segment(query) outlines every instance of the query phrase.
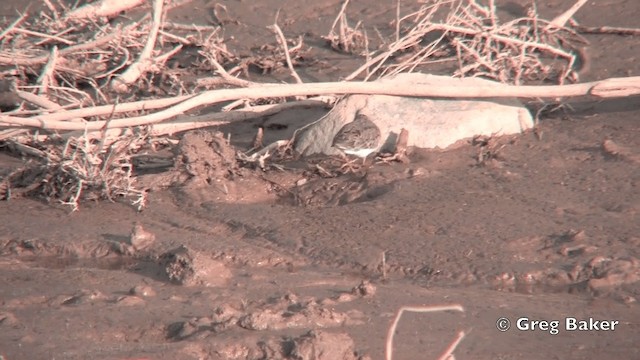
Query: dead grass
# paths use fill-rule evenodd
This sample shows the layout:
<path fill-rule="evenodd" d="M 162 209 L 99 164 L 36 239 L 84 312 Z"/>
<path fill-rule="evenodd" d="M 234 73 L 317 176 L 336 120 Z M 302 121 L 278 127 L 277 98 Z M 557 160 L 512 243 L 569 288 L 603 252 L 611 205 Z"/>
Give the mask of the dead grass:
<path fill-rule="evenodd" d="M 354 27 L 350 27 L 346 14 L 346 10 L 350 0 L 345 0 L 343 3 L 341 8 L 331 27 L 329 34 L 323 37 L 331 48 L 339 52 L 351 54 L 356 54 L 361 52 L 368 53 L 368 39 L 362 28 L 362 22 L 358 22 Z"/>
<path fill-rule="evenodd" d="M 422 70 L 431 65 L 441 63 L 455 64 L 457 68 L 453 75 L 461 77 L 478 76 L 494 79 L 503 83 L 520 85 L 527 82 L 548 80 L 559 84 L 578 81 L 578 73 L 575 66 L 581 48 L 588 42 L 571 28 L 548 21 L 540 18 L 534 6 L 530 8 L 527 16 L 502 22 L 497 15 L 494 0 L 480 1 L 447 0 L 427 3 L 416 12 L 396 18 L 396 38 L 381 49 L 368 54 L 370 60 L 346 79 L 350 80 L 365 74 L 366 79 Z"/>
<path fill-rule="evenodd" d="M 11 141 L 14 150 L 32 155 L 32 160 L 26 166 L 15 171 L 5 179 L 5 198 L 23 195 L 39 195 L 48 200 L 54 200 L 71 207 L 72 211 L 78 210 L 82 200 L 112 200 L 117 197 L 130 198 L 133 204 L 140 210 L 146 205 L 146 192 L 136 188 L 136 180 L 133 174 L 131 156 L 147 142 L 147 134 L 140 133 L 135 136 L 124 136 L 103 149 L 102 141 L 91 140 L 84 136 L 70 138 L 63 143 L 61 139 L 44 142 L 35 142 L 29 145 Z"/>

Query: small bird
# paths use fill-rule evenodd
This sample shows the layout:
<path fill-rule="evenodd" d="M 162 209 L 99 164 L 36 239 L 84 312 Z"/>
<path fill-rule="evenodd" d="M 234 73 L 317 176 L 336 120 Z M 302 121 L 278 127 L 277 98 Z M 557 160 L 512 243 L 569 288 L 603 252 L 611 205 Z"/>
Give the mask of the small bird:
<path fill-rule="evenodd" d="M 365 114 L 357 114 L 353 121 L 343 126 L 335 136 L 333 141 L 332 146 L 340 150 L 345 154 L 354 155 L 363 159 L 363 166 L 365 163 L 368 155 L 374 152 L 378 149 L 381 136 L 380 130 Z M 344 165 L 349 166 L 350 162 Z"/>

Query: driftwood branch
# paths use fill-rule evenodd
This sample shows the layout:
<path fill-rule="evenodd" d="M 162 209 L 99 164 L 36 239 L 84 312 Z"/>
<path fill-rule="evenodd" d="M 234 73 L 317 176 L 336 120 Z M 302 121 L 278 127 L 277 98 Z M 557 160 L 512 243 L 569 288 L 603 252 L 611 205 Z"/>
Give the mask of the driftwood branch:
<path fill-rule="evenodd" d="M 302 96 L 336 94 L 374 94 L 417 97 L 464 98 L 488 98 L 511 97 L 534 98 L 562 98 L 588 96 L 603 98 L 622 97 L 640 94 L 640 77 L 629 77 L 627 78 L 612 78 L 604 80 L 579 84 L 552 86 L 517 86 L 501 84 L 486 86 L 463 87 L 454 85 L 416 84 L 399 81 L 359 82 L 338 82 L 273 85 L 269 84 L 237 89 L 210 90 L 188 98 L 178 103 L 169 99 L 164 99 L 165 103 L 175 103 L 171 107 L 147 115 L 111 120 L 108 128 L 120 128 L 155 124 L 179 115 L 198 107 L 241 99 L 275 98 L 291 96 Z M 65 121 L 77 117 L 83 112 L 84 117 L 92 115 L 90 109 L 79 109 L 29 117 L 19 117 L 7 115 L 0 115 L 0 126 L 9 127 L 24 126 L 54 130 L 101 130 L 108 121 L 102 120 L 80 123 Z M 110 113 L 119 113 L 120 106 L 129 109 L 137 107 L 146 108 L 142 102 L 118 104 L 114 106 L 100 107 L 102 115 Z"/>
<path fill-rule="evenodd" d="M 120 75 L 114 78 L 111 84 L 113 90 L 123 93 L 127 91 L 129 85 L 137 81 L 145 72 L 149 71 L 153 64 L 152 58 L 153 56 L 153 50 L 155 46 L 158 33 L 162 24 L 162 17 L 164 0 L 154 0 L 153 5 L 153 19 L 151 29 L 145 45 L 137 61 L 132 64 L 127 70 Z"/>
<path fill-rule="evenodd" d="M 143 4 L 146 0 L 103 0 L 95 3 L 85 5 L 71 11 L 66 16 L 66 20 L 93 19 L 104 17 L 109 17 L 114 16 L 121 12 L 138 6 Z"/>

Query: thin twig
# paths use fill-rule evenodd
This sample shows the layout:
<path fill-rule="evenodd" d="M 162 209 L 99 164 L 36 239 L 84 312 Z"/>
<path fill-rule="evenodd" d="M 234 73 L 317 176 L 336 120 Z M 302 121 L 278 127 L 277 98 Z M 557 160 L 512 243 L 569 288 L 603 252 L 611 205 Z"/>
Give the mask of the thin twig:
<path fill-rule="evenodd" d="M 23 91 L 17 90 L 16 95 L 20 98 L 30 103 L 41 107 L 47 110 L 53 111 L 63 109 L 63 107 L 56 103 L 42 96 Z"/>
<path fill-rule="evenodd" d="M 255 84 L 255 83 L 246 80 L 240 79 L 236 77 L 229 74 L 220 63 L 216 60 L 214 56 L 206 56 L 208 60 L 215 68 L 218 75 L 224 79 L 228 84 L 237 86 L 242 87 L 248 87 Z"/>
<path fill-rule="evenodd" d="M 340 20 L 344 14 L 346 10 L 349 0 L 345 0 L 342 5 L 340 10 L 336 18 L 335 18 L 330 31 L 330 35 L 334 33 L 334 30 L 337 24 Z"/>
<path fill-rule="evenodd" d="M 50 84 L 55 83 L 55 78 L 56 64 L 59 58 L 58 54 L 58 50 L 57 46 L 53 46 L 50 53 L 49 60 L 43 70 L 38 80 L 38 84 L 40 85 L 40 94 L 47 94 Z"/>
<path fill-rule="evenodd" d="M 51 0 L 42 0 L 51 12 L 53 14 L 53 18 L 57 21 L 59 20 L 59 18 L 57 10 L 54 5 L 49 1 Z"/>
<path fill-rule="evenodd" d="M 457 347 L 464 338 L 466 335 L 464 331 L 460 331 L 455 338 L 443 353 L 438 359 L 439 360 L 448 360 L 452 358 L 453 353 Z"/>
<path fill-rule="evenodd" d="M 438 312 L 451 311 L 455 311 L 464 312 L 464 308 L 460 305 L 447 305 L 443 306 L 419 306 L 421 307 L 404 306 L 399 309 L 394 319 L 394 320 L 387 333 L 385 351 L 385 360 L 392 360 L 393 352 L 393 341 L 398 324 L 402 315 L 406 311 L 410 312 L 423 313 Z M 457 342 L 454 343 L 457 345 Z"/>
<path fill-rule="evenodd" d="M 184 45 L 180 44 L 176 46 L 171 50 L 154 58 L 153 61 L 156 64 L 162 64 L 164 63 L 170 58 L 178 53 L 182 50 L 183 46 Z"/>
<path fill-rule="evenodd" d="M 278 27 L 277 20 L 274 24 L 269 27 L 274 30 L 279 39 L 279 43 L 280 42 L 283 49 L 286 60 L 287 65 L 292 75 L 298 84 L 303 84 L 303 82 L 295 70 L 293 66 L 288 48 L 286 39 L 279 26 Z"/>
<path fill-rule="evenodd" d="M 574 24 L 573 27 L 581 33 L 588 34 L 603 34 L 626 35 L 631 35 L 636 36 L 640 35 L 640 28 L 610 27 L 612 26 L 591 27 Z"/>
<path fill-rule="evenodd" d="M 0 40 L 1 40 L 8 34 L 17 29 L 17 26 L 21 24 L 27 17 L 28 14 L 25 12 L 8 26 L 8 27 L 1 32 L 0 33 Z"/>
<path fill-rule="evenodd" d="M 400 0 L 396 0 L 396 13 L 395 40 L 397 43 L 400 39 Z"/>
<path fill-rule="evenodd" d="M 39 32 L 26 29 L 17 28 L 13 30 L 15 31 L 14 32 L 24 33 L 23 34 L 35 36 L 51 40 L 54 40 L 70 46 L 74 45 L 76 43 L 75 42 L 62 38 L 58 36 L 50 35 Z"/>

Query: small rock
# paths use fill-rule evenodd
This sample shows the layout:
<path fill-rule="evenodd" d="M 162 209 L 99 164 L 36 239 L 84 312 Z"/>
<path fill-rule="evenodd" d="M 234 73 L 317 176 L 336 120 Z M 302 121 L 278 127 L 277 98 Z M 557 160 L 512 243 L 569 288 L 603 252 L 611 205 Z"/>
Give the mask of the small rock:
<path fill-rule="evenodd" d="M 17 325 L 19 322 L 17 318 L 16 318 L 14 314 L 7 312 L 0 312 L 0 325 L 4 325 L 11 326 Z"/>
<path fill-rule="evenodd" d="M 140 223 L 135 223 L 130 235 L 130 245 L 134 247 L 135 250 L 141 250 L 150 246 L 155 240 L 155 235 L 152 233 L 145 230 Z"/>
<path fill-rule="evenodd" d="M 152 297 L 156 295 L 155 291 L 150 286 L 144 285 L 137 285 L 130 289 L 129 294 L 132 295 L 140 297 Z"/>
<path fill-rule="evenodd" d="M 342 293 L 335 298 L 335 301 L 339 303 L 350 302 L 357 298 L 354 294 L 350 293 Z"/>
<path fill-rule="evenodd" d="M 174 323 L 169 325 L 167 329 L 167 338 L 174 340 L 182 340 L 187 338 L 191 336 L 197 332 L 198 328 L 189 322 L 185 321 L 181 322 Z"/>
<path fill-rule="evenodd" d="M 144 300 L 139 297 L 135 296 L 122 296 L 115 301 L 119 305 L 130 306 L 141 305 L 145 303 Z"/>
<path fill-rule="evenodd" d="M 67 296 L 61 305 L 74 305 L 91 304 L 103 300 L 107 299 L 107 297 L 99 291 L 95 290 L 81 290 L 72 296 Z"/>
<path fill-rule="evenodd" d="M 377 288 L 372 284 L 368 281 L 364 280 L 357 286 L 352 289 L 352 294 L 363 297 L 371 297 L 375 295 Z"/>
<path fill-rule="evenodd" d="M 404 128 L 408 133 L 407 146 L 414 146 L 424 148 L 446 148 L 455 144 L 460 140 L 480 135 L 490 136 L 494 134 L 500 135 L 517 134 L 533 127 L 534 123 L 532 115 L 517 98 L 483 99 L 434 99 L 397 96 L 353 94 L 345 97 L 321 120 L 306 128 L 296 139 L 294 147 L 296 151 L 304 156 L 320 153 L 328 155 L 339 155 L 338 150 L 332 146 L 334 137 L 345 124 L 354 120 L 357 114 L 364 114 L 379 127 L 382 137 L 381 151 L 395 152 L 393 148 Z M 498 82 L 477 78 L 456 78 L 416 73 L 403 73 L 391 78 L 376 80 L 394 86 L 414 86 L 421 87 L 434 86 L 485 87 L 500 86 Z"/>

